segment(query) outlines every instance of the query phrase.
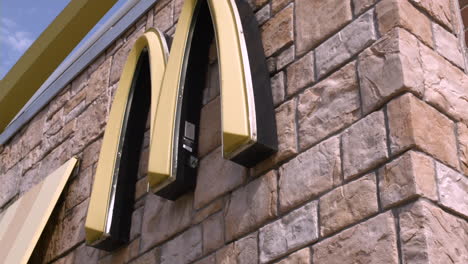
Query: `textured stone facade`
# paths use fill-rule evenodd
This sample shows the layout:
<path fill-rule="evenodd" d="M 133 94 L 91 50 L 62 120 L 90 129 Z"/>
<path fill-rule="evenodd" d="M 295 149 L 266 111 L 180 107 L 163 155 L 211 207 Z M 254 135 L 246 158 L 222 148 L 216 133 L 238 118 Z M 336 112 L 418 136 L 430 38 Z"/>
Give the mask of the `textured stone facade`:
<path fill-rule="evenodd" d="M 312 263 L 316 264 L 345 263 L 468 263 L 468 79 L 462 43 L 460 14 L 455 0 L 249 0 L 259 22 L 271 78 L 278 130 L 279 152 L 249 170 L 221 158 L 219 79 L 215 52 L 211 52 L 201 125 L 199 177 L 196 189 L 173 203 L 146 192 L 145 170 L 149 145 L 146 133 L 136 191 L 130 243 L 114 252 L 105 252 L 86 246 L 84 240 L 84 222 L 101 143 L 114 93 L 127 55 L 135 40 L 148 28 L 155 27 L 173 36 L 183 0 L 161 0 L 70 84 L 24 128 L 0 149 L 0 215 L 13 202 L 72 156 L 79 156 L 81 164 L 71 178 L 33 254 L 32 263 L 129 263 L 133 264 L 236 263 Z"/>

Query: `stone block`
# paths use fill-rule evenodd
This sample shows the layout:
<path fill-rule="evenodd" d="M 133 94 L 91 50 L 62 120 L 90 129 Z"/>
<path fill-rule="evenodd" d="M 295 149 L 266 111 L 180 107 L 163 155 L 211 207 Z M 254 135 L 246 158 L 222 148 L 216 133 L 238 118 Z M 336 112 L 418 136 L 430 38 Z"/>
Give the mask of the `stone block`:
<path fill-rule="evenodd" d="M 293 0 L 272 0 L 271 3 L 271 7 L 273 14 L 278 12 L 283 8 L 289 3 Z"/>
<path fill-rule="evenodd" d="M 378 210 L 376 177 L 374 173 L 372 173 L 345 185 L 337 188 L 326 194 L 320 198 L 320 220 L 321 226 L 320 228 L 321 236 L 326 236 L 354 223 L 355 223 L 377 212 Z"/>
<path fill-rule="evenodd" d="M 97 163 L 99 156 L 101 150 L 102 140 L 97 140 L 85 148 L 83 152 L 83 157 L 81 161 L 80 168 L 85 169 Z"/>
<path fill-rule="evenodd" d="M 216 264 L 216 255 L 214 254 L 210 255 L 209 256 L 202 259 L 198 261 L 194 262 L 194 264 Z"/>
<path fill-rule="evenodd" d="M 253 10 L 257 10 L 258 9 L 264 5 L 269 1 L 267 0 L 247 0 L 247 1 Z"/>
<path fill-rule="evenodd" d="M 315 55 L 316 57 L 316 65 L 319 78 L 320 78 L 327 74 L 360 52 L 376 40 L 376 34 L 374 25 L 373 10 L 370 10 L 359 17 L 336 34 L 317 47 Z M 323 13 L 323 10 L 318 11 Z"/>
<path fill-rule="evenodd" d="M 213 214 L 222 210 L 225 202 L 225 197 L 220 197 L 203 208 L 195 212 L 194 216 L 192 219 L 192 226 L 201 222 L 209 216 Z"/>
<path fill-rule="evenodd" d="M 295 94 L 295 93 L 309 85 L 315 81 L 314 64 L 314 55 L 313 50 L 303 57 L 292 64 L 287 68 L 287 94 L 290 95 Z"/>
<path fill-rule="evenodd" d="M 258 264 L 258 238 L 257 240 L 258 233 L 253 233 L 249 235 L 234 242 L 229 244 L 216 252 L 216 257 L 217 263 L 224 264 Z"/>
<path fill-rule="evenodd" d="M 313 201 L 300 208 L 295 210 L 282 218 L 260 229 L 259 237 L 260 259 L 260 263 L 267 263 L 275 259 L 285 255 L 318 239 L 317 201 Z"/>
<path fill-rule="evenodd" d="M 284 9 L 269 20 L 262 26 L 261 31 L 265 55 L 267 57 L 271 56 L 282 48 L 290 44 L 294 41 L 294 34 L 293 11 L 294 7 L 291 3 L 291 5 Z"/>
<path fill-rule="evenodd" d="M 280 104 L 284 101 L 285 97 L 285 76 L 284 72 L 279 72 L 279 73 L 272 77 L 271 80 L 271 84 L 273 100 L 274 105 L 276 106 Z"/>
<path fill-rule="evenodd" d="M 298 114 L 299 144 L 301 149 L 305 149 L 317 143 L 331 134 L 340 130 L 350 125 L 359 119 L 361 115 L 359 88 L 356 76 L 356 64 L 353 62 L 348 64 L 338 71 L 334 73 L 329 77 L 303 92 L 299 97 L 298 104 Z"/>
<path fill-rule="evenodd" d="M 198 153 L 199 157 L 203 157 L 221 145 L 221 101 L 219 96 L 214 100 L 212 100 L 203 107 L 201 113 L 200 125 L 199 134 L 199 145 Z"/>
<path fill-rule="evenodd" d="M 459 42 L 458 38 L 454 35 L 447 31 L 439 25 L 435 23 L 432 23 L 434 38 L 434 46 L 436 51 L 444 57 L 459 67 L 464 69 L 464 56 L 459 46 Z"/>
<path fill-rule="evenodd" d="M 269 18 L 270 20 L 271 14 L 271 9 L 269 5 L 265 5 L 265 6 L 255 13 L 255 16 L 258 23 L 260 25 L 264 24 Z"/>
<path fill-rule="evenodd" d="M 131 241 L 135 239 L 141 234 L 142 226 L 142 220 L 144 211 L 144 207 L 141 207 L 133 211 L 132 215 L 131 224 L 130 235 L 130 239 Z"/>
<path fill-rule="evenodd" d="M 112 85 L 119 81 L 124 65 L 127 59 L 128 55 L 136 40 L 136 38 L 134 37 L 127 40 L 127 41 L 123 46 L 118 49 L 112 57 L 112 63 L 110 72 L 109 85 Z M 141 28 L 141 29 L 134 33 L 134 36 L 140 36 L 145 32 L 145 28 Z"/>
<path fill-rule="evenodd" d="M 297 39 L 296 44 L 298 55 L 304 54 L 318 45 L 324 40 L 336 32 L 352 19 L 351 1 L 333 0 L 320 1 L 300 0 L 296 0 L 296 7 L 295 11 L 296 23 L 296 35 Z"/>
<path fill-rule="evenodd" d="M 86 101 L 88 104 L 92 102 L 97 98 L 106 92 L 109 86 L 109 79 L 111 67 L 111 58 L 106 59 L 97 69 L 90 74 L 87 85 L 86 92 Z"/>
<path fill-rule="evenodd" d="M 390 212 L 386 212 L 348 229 L 318 243 L 313 246 L 313 264 L 331 264 L 354 263 L 393 264 L 398 264 L 398 256 L 397 241 L 394 217 Z"/>
<path fill-rule="evenodd" d="M 225 159 L 222 157 L 222 153 L 221 147 L 201 160 L 198 170 L 197 184 L 194 197 L 194 206 L 197 210 L 215 199 L 234 189 L 243 183 L 247 175 L 247 171 L 244 167 L 233 162 Z"/>
<path fill-rule="evenodd" d="M 280 70 L 294 61 L 296 57 L 295 56 L 295 47 L 296 46 L 292 45 L 290 47 L 286 49 L 277 56 L 277 62 L 276 60 L 277 65 L 277 69 Z"/>
<path fill-rule="evenodd" d="M 185 263 L 189 263 L 202 256 L 202 234 L 200 226 L 195 226 L 186 231 L 172 240 L 163 245 L 161 251 L 161 264 Z"/>
<path fill-rule="evenodd" d="M 202 224 L 203 232 L 203 251 L 204 255 L 208 254 L 223 246 L 224 244 L 224 224 L 223 220 L 224 220 L 222 212 L 213 215 L 204 220 Z"/>
<path fill-rule="evenodd" d="M 265 175 L 251 182 L 247 185 L 233 192 L 228 203 L 224 211 L 225 217 L 225 235 L 227 241 L 231 241 L 257 228 L 277 215 L 277 183 L 276 174 L 272 171 Z"/>
<path fill-rule="evenodd" d="M 388 1 L 381 1 L 376 7 L 379 31 L 383 35 L 390 31 L 396 27 L 401 27 L 406 29 L 415 35 L 425 43 L 432 47 L 433 43 L 431 24 L 430 19 L 420 12 L 407 0 L 390 0 Z"/>
<path fill-rule="evenodd" d="M 145 202 L 142 225 L 141 241 L 140 252 L 144 252 L 150 248 L 166 240 L 190 226 L 192 216 L 193 200 L 192 195 L 186 195 L 174 201 L 166 200 L 155 195 L 147 195 Z"/>
<path fill-rule="evenodd" d="M 457 125 L 458 142 L 459 146 L 459 153 L 461 170 L 463 171 L 465 175 L 468 175 L 468 126 L 460 122 Z"/>
<path fill-rule="evenodd" d="M 376 0 L 352 0 L 353 2 L 353 10 L 355 15 L 359 15 L 360 14 L 368 8 L 370 7 L 378 1 Z"/>
<path fill-rule="evenodd" d="M 420 100 L 411 94 L 405 94 L 389 103 L 387 108 L 389 127 L 390 146 L 392 154 L 398 153 L 414 146 L 416 146 L 426 152 L 454 167 L 458 167 L 457 149 L 453 122 L 433 108 Z"/>
<path fill-rule="evenodd" d="M 165 32 L 169 29 L 170 29 L 173 24 L 174 20 L 174 16 L 173 3 L 171 3 L 166 5 L 155 13 L 154 16 L 154 27 L 161 31 L 161 32 Z"/>
<path fill-rule="evenodd" d="M 77 248 L 73 253 L 74 262 L 72 263 L 80 263 L 93 264 L 98 262 L 99 252 L 99 250 L 95 248 L 87 246 L 86 244 L 83 244 Z"/>
<path fill-rule="evenodd" d="M 358 71 L 359 71 L 363 112 L 369 113 L 379 108 L 385 102 L 397 94 L 406 91 L 411 91 L 418 95 L 422 95 L 424 88 L 422 84 L 424 81 L 417 53 L 415 52 L 418 42 L 414 36 L 402 29 L 396 28 L 388 34 L 384 36 L 369 48 L 359 55 Z"/>
<path fill-rule="evenodd" d="M 369 115 L 352 126 L 344 132 L 342 136 L 343 166 L 344 179 L 349 179 L 354 177 L 361 173 L 374 167 L 388 158 L 387 141 L 384 114 L 382 111 L 378 111 Z"/>
<path fill-rule="evenodd" d="M 306 151 L 284 165 L 280 168 L 279 192 L 280 211 L 284 212 L 331 189 L 335 186 L 341 183 L 341 170 L 340 147 L 340 142 L 339 137 L 333 137 Z"/>
<path fill-rule="evenodd" d="M 454 170 L 438 162 L 436 164 L 436 171 L 439 194 L 441 204 L 468 217 L 468 178 Z"/>
<path fill-rule="evenodd" d="M 421 200 L 406 207 L 399 215 L 399 219 L 400 233 L 403 263 L 468 263 L 468 226 L 467 222 L 447 213 L 425 201 Z"/>
<path fill-rule="evenodd" d="M 77 205 L 81 203 L 90 197 L 92 183 L 94 178 L 94 167 L 90 167 L 85 169 L 80 169 L 80 172 L 77 177 L 76 177 L 68 183 L 68 187 L 66 192 L 65 205 L 65 210 L 69 210 Z"/>
<path fill-rule="evenodd" d="M 128 263 L 133 264 L 159 264 L 160 262 L 161 249 L 160 248 L 156 248 L 152 250 L 151 250 L 135 259 Z"/>
<path fill-rule="evenodd" d="M 43 136 L 42 132 L 44 128 L 44 124 L 46 119 L 46 111 L 40 111 L 28 124 L 23 134 L 21 135 L 22 139 L 22 153 L 23 157 L 30 151 L 40 144 L 42 140 Z"/>
<path fill-rule="evenodd" d="M 71 97 L 75 96 L 78 92 L 82 91 L 83 89 L 87 87 L 88 81 L 89 76 L 88 71 L 84 71 L 81 73 L 76 77 L 74 79 L 71 84 L 71 88 L 70 95 Z"/>
<path fill-rule="evenodd" d="M 311 253 L 309 248 L 305 248 L 303 249 L 298 251 L 290 255 L 284 259 L 277 263 L 280 264 L 307 264 L 311 263 Z"/>
<path fill-rule="evenodd" d="M 423 196 L 433 200 L 437 200 L 437 188 L 434 174 L 435 170 L 433 160 L 423 154 L 413 151 L 409 151 L 404 154 L 395 160 L 383 166 L 379 171 L 379 181 L 380 199 L 383 207 L 388 208 L 408 200 L 419 196 Z"/>
<path fill-rule="evenodd" d="M 4 173 L 0 174 L 0 182 L 2 183 L 0 189 L 0 208 L 1 208 L 19 193 L 20 182 L 21 178 L 21 171 L 20 164 L 17 164 L 17 165 L 11 168 L 7 171 Z"/>
<path fill-rule="evenodd" d="M 297 146 L 297 142 L 296 121 L 295 123 L 296 115 L 296 99 L 292 99 L 277 107 L 275 111 L 276 113 L 277 139 L 278 137 L 278 151 L 269 158 L 261 162 L 252 170 L 254 175 L 258 175 L 270 169 L 277 164 L 282 161 L 293 156 L 298 153 Z"/>
<path fill-rule="evenodd" d="M 439 22 L 443 24 L 450 29 L 453 29 L 453 25 L 452 25 L 454 17 L 452 15 L 452 0 L 410 0 L 412 3 L 428 12 L 431 17 Z"/>
<path fill-rule="evenodd" d="M 461 70 L 450 63 L 434 51 L 424 45 L 420 44 L 419 47 L 420 60 L 423 71 L 423 77 L 425 89 L 424 100 L 430 103 L 450 116 L 457 120 L 462 121 L 466 124 L 468 124 L 468 100 L 465 99 L 468 98 L 468 76 Z"/>

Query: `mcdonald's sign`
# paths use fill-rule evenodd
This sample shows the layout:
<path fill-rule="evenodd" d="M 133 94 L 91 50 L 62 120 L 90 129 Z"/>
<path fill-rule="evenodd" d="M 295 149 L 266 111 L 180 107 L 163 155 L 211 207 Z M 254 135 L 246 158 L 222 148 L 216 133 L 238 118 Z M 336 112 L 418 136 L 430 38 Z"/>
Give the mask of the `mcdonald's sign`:
<path fill-rule="evenodd" d="M 150 137 L 148 174 L 149 190 L 166 199 L 174 200 L 195 187 L 198 161 L 197 154 L 200 112 L 210 44 L 215 37 L 218 55 L 221 91 L 222 141 L 223 157 L 250 168 L 277 150 L 276 126 L 269 77 L 257 22 L 248 4 L 242 0 L 185 0 L 173 41 L 166 41 L 166 37 L 156 29 L 150 29 L 136 41 L 127 58 L 114 99 L 104 137 L 98 163 L 85 226 L 87 244 L 101 249 L 112 250 L 128 240 L 140 149 L 148 115 L 150 119 Z"/>

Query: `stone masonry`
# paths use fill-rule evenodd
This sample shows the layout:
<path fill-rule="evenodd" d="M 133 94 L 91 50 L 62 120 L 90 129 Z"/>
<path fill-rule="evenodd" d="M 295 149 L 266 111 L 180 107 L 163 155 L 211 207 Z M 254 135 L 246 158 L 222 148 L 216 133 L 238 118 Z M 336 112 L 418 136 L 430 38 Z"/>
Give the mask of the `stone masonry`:
<path fill-rule="evenodd" d="M 249 0 L 259 23 L 270 73 L 278 129 L 279 151 L 250 170 L 221 158 L 219 79 L 214 42 L 211 48 L 202 115 L 199 155 L 201 159 L 196 189 L 173 203 L 146 192 L 146 173 L 149 131 L 145 135 L 132 219 L 131 242 L 114 252 L 105 252 L 86 246 L 84 239 L 84 223 L 98 157 L 109 111 L 126 57 L 135 40 L 148 28 L 155 26 L 169 35 L 174 34 L 183 0 L 160 0 L 53 100 L 25 127 L 0 149 L 0 214 L 19 197 L 71 157 L 76 155 L 82 161 L 67 185 L 35 249 L 31 262 L 60 264 L 79 263 L 183 264 L 188 263 L 286 263 L 323 264 L 364 263 L 391 264 L 468 263 L 468 79 L 460 5 L 464 7 L 468 1 L 456 0 Z"/>

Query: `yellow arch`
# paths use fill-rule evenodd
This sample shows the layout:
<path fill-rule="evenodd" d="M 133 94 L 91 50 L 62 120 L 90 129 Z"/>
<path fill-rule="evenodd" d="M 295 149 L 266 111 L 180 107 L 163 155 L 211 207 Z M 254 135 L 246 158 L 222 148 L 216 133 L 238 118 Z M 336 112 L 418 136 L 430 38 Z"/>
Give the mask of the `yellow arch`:
<path fill-rule="evenodd" d="M 150 114 L 153 119 L 156 114 L 157 104 L 159 100 L 161 83 L 165 72 L 168 55 L 168 49 L 166 41 L 162 33 L 154 29 L 150 29 L 136 41 L 127 58 L 112 105 L 104 136 L 94 181 L 93 189 L 91 195 L 85 227 L 86 231 L 86 239 L 89 244 L 94 244 L 109 234 L 110 222 L 112 216 L 108 213 L 112 211 L 114 193 L 112 187 L 116 180 L 114 173 L 118 152 L 118 148 L 123 126 L 126 111 L 128 104 L 128 100 L 135 72 L 140 55 L 146 49 L 148 50 L 150 67 L 151 87 L 151 105 Z M 152 120 L 150 129 L 152 134 L 154 130 L 154 123 Z"/>
<path fill-rule="evenodd" d="M 236 4 L 234 0 L 208 0 L 209 5 L 215 28 L 220 68 L 222 115 L 222 128 L 223 154 L 224 158 L 230 158 L 256 141 L 255 106 L 254 102 L 250 69 L 246 44 L 242 36 L 243 30 Z M 162 100 L 158 106 L 155 123 L 155 128 L 152 132 L 152 139 L 157 137 L 157 141 L 152 141 L 149 159 L 148 179 L 151 189 L 155 192 L 163 188 L 175 180 L 177 166 L 175 156 L 177 151 L 175 129 L 178 123 L 177 117 L 178 109 L 179 87 L 184 84 L 184 74 L 186 70 L 189 49 L 195 22 L 194 16 L 199 0 L 186 0 L 181 13 L 171 49 L 171 53 L 162 85 L 161 96 Z"/>

